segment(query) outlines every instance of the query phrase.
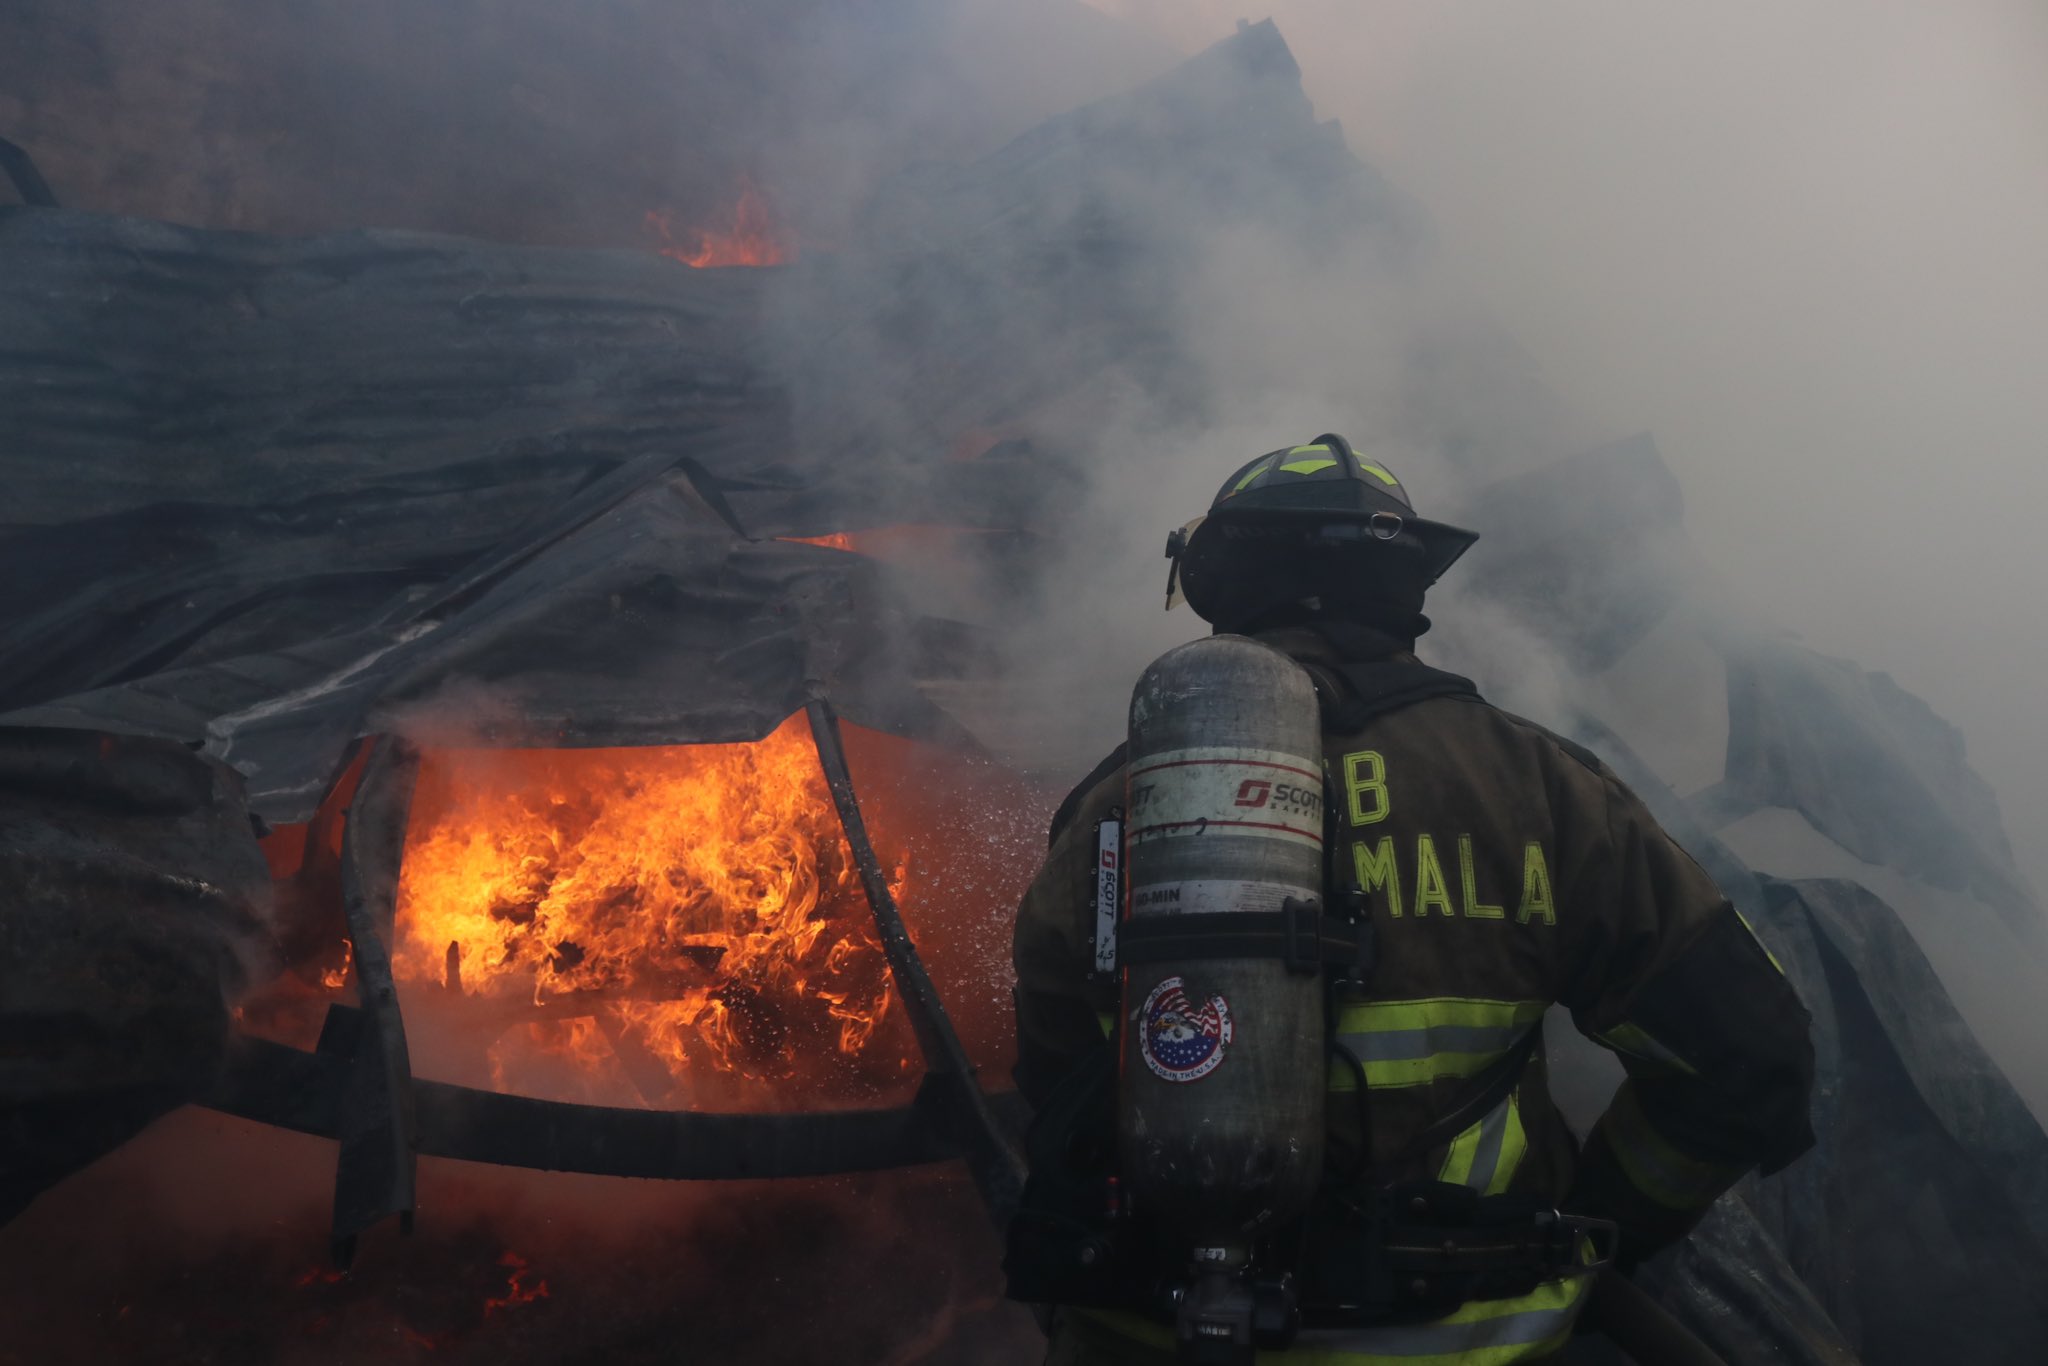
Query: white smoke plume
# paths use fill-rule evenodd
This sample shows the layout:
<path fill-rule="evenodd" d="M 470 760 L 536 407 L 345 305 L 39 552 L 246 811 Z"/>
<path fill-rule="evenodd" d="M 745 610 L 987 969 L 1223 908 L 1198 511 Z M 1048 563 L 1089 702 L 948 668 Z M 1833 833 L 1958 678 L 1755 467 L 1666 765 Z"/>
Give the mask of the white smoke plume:
<path fill-rule="evenodd" d="M 1444 270 L 1523 344 L 1566 404 L 1615 436 L 1647 428 L 1684 486 L 1689 534 L 1706 563 L 1761 615 L 1818 649 L 1891 674 L 1963 729 L 1971 762 L 1999 792 L 2017 858 L 2036 888 L 2048 887 L 2048 726 L 2037 699 L 2048 665 L 2039 510 L 2048 499 L 2048 252 L 2048 12 L 2023 0 L 1970 0 L 1950 5 L 1820 0 L 1765 7 L 1560 1 L 1539 5 L 1271 0 L 1320 114 L 1341 120 L 1351 146 L 1424 204 Z M 1229 33 L 1242 8 L 1225 0 L 1093 0 L 1097 7 L 1192 51 Z M 1304 416 L 1243 447 L 1240 459 L 1316 425 Z M 1423 495 L 1436 494 L 1426 462 L 1398 467 Z"/>

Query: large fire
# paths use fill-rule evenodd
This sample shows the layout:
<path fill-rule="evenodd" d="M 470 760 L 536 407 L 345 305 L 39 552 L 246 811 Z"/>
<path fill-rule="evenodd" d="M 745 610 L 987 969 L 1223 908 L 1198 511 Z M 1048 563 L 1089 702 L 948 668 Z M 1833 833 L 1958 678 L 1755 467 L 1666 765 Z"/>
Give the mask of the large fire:
<path fill-rule="evenodd" d="M 647 227 L 659 240 L 661 254 L 696 268 L 727 266 L 765 266 L 783 263 L 790 256 L 764 195 L 749 181 L 743 180 L 727 223 L 714 228 L 700 228 L 687 233 L 688 242 L 678 241 L 671 210 L 651 210 L 647 215 Z"/>
<path fill-rule="evenodd" d="M 892 980 L 802 712 L 759 743 L 594 750 L 432 749 L 423 756 L 402 867 L 393 969 L 414 1000 L 433 995 L 497 1026 L 489 1045 L 494 1084 L 521 1090 L 512 1060 L 524 1048 L 570 1058 L 584 1071 L 624 1070 L 646 1103 L 749 1102 L 766 1082 L 778 1109 L 862 1097 L 906 1072 L 902 1035 L 881 1027 L 891 1013 Z"/>

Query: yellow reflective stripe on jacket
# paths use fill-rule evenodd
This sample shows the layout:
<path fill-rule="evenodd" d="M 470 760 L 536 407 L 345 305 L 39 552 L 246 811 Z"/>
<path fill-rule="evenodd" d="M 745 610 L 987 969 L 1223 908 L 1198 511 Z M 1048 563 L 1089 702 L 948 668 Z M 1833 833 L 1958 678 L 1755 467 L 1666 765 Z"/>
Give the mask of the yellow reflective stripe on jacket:
<path fill-rule="evenodd" d="M 1527 1138 L 1519 1110 L 1519 1087 L 1478 1121 L 1451 1140 L 1438 1180 L 1464 1185 L 1488 1195 L 1505 1193 L 1527 1149 Z"/>
<path fill-rule="evenodd" d="M 1657 1131 L 1641 1108 L 1632 1085 L 1624 1083 L 1598 1125 L 1630 1183 L 1653 1201 L 1674 1209 L 1689 1210 L 1706 1207 L 1747 1170 L 1747 1165 L 1711 1162 L 1690 1157 L 1675 1147 Z"/>
<path fill-rule="evenodd" d="M 1639 1026 L 1629 1022 L 1624 1022 L 1606 1031 L 1593 1035 L 1594 1040 L 1606 1047 L 1673 1072 L 1697 1076 L 1697 1070 L 1683 1058 L 1660 1042 Z"/>
<path fill-rule="evenodd" d="M 1471 1301 L 1447 1317 L 1427 1322 L 1353 1329 L 1304 1330 L 1289 1349 L 1258 1352 L 1261 1366 L 1506 1366 L 1538 1360 L 1558 1350 L 1568 1338 L 1593 1282 L 1592 1276 L 1580 1275 L 1542 1283 L 1529 1294 L 1509 1298 Z M 1174 1348 L 1172 1331 L 1133 1313 L 1114 1311 L 1075 1311 L 1090 1320 L 1096 1332 L 1119 1336 L 1168 1353 Z"/>
<path fill-rule="evenodd" d="M 1763 951 L 1766 957 L 1781 976 L 1785 975 L 1783 965 L 1756 931 L 1754 926 L 1742 912 L 1731 906 L 1738 919 Z"/>
<path fill-rule="evenodd" d="M 1441 997 L 1416 1000 L 1345 1004 L 1339 1012 L 1335 1039 L 1363 1064 L 1368 1086 L 1392 1088 L 1421 1085 L 1445 1078 L 1472 1077 L 1512 1047 L 1542 1017 L 1548 1002 Z M 1339 1062 L 1331 1069 L 1331 1090 L 1355 1091 L 1356 1081 L 1350 1067 Z"/>

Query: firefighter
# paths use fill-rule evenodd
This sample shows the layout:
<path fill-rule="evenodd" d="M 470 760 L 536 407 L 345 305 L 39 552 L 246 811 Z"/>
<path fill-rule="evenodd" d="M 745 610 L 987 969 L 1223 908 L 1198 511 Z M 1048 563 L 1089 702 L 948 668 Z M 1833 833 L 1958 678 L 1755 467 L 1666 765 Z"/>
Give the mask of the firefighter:
<path fill-rule="evenodd" d="M 1272 1240 L 1299 1301 L 1299 1336 L 1258 1359 L 1328 1363 L 1518 1363 L 1550 1360 L 1563 1350 L 1592 1279 L 1556 1271 L 1403 1279 L 1387 1294 L 1419 1296 L 1405 1308 L 1361 1284 L 1384 1266 L 1386 1192 L 1421 1191 L 1411 1209 L 1441 1208 L 1437 1192 L 1470 1193 L 1473 1208 L 1551 1209 L 1618 1226 L 1623 1268 L 1684 1236 L 1717 1197 L 1748 1170 L 1776 1171 L 1811 1146 L 1809 1018 L 1768 952 L 1710 878 L 1603 763 L 1583 747 L 1483 702 L 1469 682 L 1416 660 L 1425 592 L 1477 536 L 1418 516 L 1395 474 L 1328 435 L 1251 461 L 1224 481 L 1207 515 L 1169 540 L 1170 588 L 1219 632 L 1253 637 L 1305 667 L 1319 697 L 1327 808 L 1326 879 L 1370 929 L 1373 962 L 1361 979 L 1333 984 L 1328 1016 L 1325 1175 L 1308 1225 Z M 1049 855 L 1021 904 L 1013 942 L 1021 1091 L 1038 1112 L 1030 1142 L 1037 1202 L 1062 1170 L 1077 1180 L 1082 1217 L 1040 1219 L 1039 1229 L 1078 1227 L 1117 1160 L 1111 1117 L 1119 985 L 1094 962 L 1097 823 L 1127 800 L 1121 749 L 1072 791 L 1053 819 Z M 1054 1300 L 1052 1362 L 1174 1361 L 1172 1324 L 1133 1290 L 1123 1303 L 1039 1272 L 1064 1256 L 1019 1222 L 1008 1254 L 1013 1295 Z M 1627 1078 L 1581 1147 L 1550 1100 L 1540 1025 L 1552 1005 L 1567 1007 L 1578 1030 L 1619 1056 Z M 1603 1255 L 1589 1237 L 1573 1250 L 1581 1260 Z M 1105 1261 L 1091 1244 L 1073 1264 Z"/>

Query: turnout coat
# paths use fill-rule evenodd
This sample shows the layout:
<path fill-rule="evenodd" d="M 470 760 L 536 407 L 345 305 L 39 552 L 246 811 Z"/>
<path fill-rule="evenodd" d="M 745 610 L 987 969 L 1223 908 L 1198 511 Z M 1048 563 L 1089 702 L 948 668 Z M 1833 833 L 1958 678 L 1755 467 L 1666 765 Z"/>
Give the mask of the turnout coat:
<path fill-rule="evenodd" d="M 1389 639 L 1360 627 L 1321 624 L 1261 634 L 1308 669 L 1322 702 L 1333 881 L 1362 889 L 1377 959 L 1362 996 L 1344 1001 L 1336 1015 L 1336 1039 L 1358 1063 L 1332 1061 L 1327 1112 L 1332 1153 L 1371 1146 L 1375 1180 L 1434 1178 L 1491 1193 L 1536 1193 L 1572 1212 L 1617 1219 L 1630 1258 L 1680 1238 L 1726 1188 L 1753 1166 L 1775 1171 L 1812 1144 L 1806 1109 L 1813 1068 L 1806 1013 L 1775 963 L 1704 870 L 1661 829 L 1639 799 L 1588 750 L 1484 702 L 1461 681 L 1424 668 Z M 1115 1027 L 1117 986 L 1091 977 L 1096 822 L 1125 799 L 1120 751 L 1073 791 L 1055 818 L 1048 857 L 1020 907 L 1014 938 L 1020 1086 L 1035 1105 Z M 1513 1363 L 1549 1357 L 1568 1336 L 1587 1289 L 1584 1277 L 1542 1284 L 1533 1295 L 1471 1303 L 1433 1323 L 1305 1332 L 1285 1361 Z M 1564 1006 L 1578 1030 L 1618 1055 L 1628 1077 L 1581 1147 L 1551 1102 L 1538 1028 L 1552 1006 Z M 1063 1314 L 1054 1359 L 1139 1360 L 1171 1346 L 1165 1331 L 1132 1315 Z M 1410 1141 L 1473 1098 L 1475 1079 L 1516 1048 L 1529 1049 L 1518 1085 L 1485 1115 L 1416 1157 Z M 1388 710 L 1357 705 L 1391 678 L 1435 682 Z M 1355 1094 L 1361 1069 L 1368 1089 L 1370 1128 L 1362 1137 Z"/>

